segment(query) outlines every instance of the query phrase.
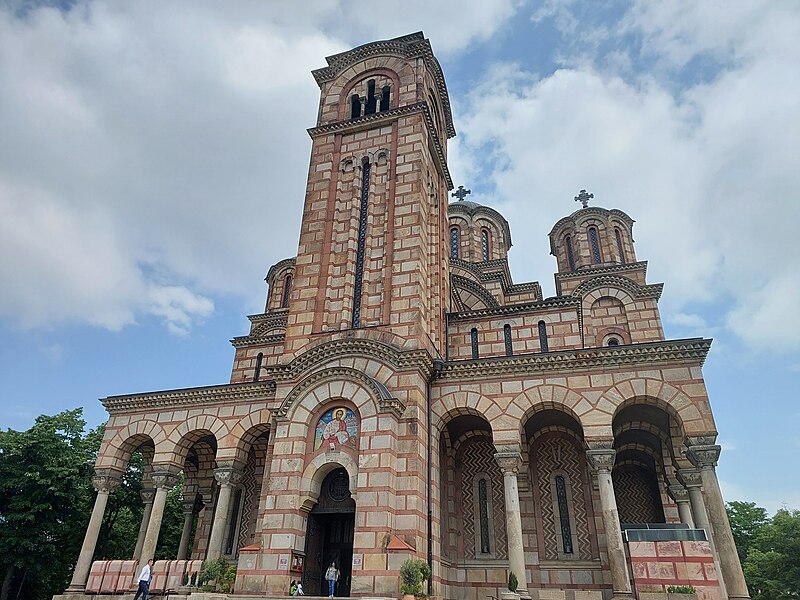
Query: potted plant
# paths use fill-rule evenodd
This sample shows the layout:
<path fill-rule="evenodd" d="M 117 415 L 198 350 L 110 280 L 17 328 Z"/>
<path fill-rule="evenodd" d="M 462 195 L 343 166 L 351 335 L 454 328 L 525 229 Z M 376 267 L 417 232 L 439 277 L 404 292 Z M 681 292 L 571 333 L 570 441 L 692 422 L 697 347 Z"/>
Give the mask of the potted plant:
<path fill-rule="evenodd" d="M 510 571 L 508 579 L 508 591 L 501 591 L 500 594 L 501 600 L 519 600 L 520 596 L 516 593 L 518 588 L 518 580 L 514 572 Z"/>
<path fill-rule="evenodd" d="M 400 566 L 401 592 L 403 595 L 403 600 L 413 600 L 416 598 L 424 598 L 428 595 L 424 592 L 423 584 L 431 575 L 430 569 L 427 563 L 421 560 L 415 559 L 408 559 Z"/>

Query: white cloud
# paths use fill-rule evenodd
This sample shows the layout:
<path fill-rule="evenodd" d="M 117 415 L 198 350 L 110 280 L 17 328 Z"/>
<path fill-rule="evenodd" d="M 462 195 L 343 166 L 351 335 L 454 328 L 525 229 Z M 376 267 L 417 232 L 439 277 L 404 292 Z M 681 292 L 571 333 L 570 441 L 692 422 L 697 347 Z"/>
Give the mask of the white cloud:
<path fill-rule="evenodd" d="M 0 8 L 0 215 L 0 279 L 10 283 L 0 296 L 0 317 L 24 327 L 48 327 L 83 322 L 117 331 L 145 314 L 163 318 L 171 331 L 182 334 L 213 309 L 212 295 L 235 294 L 247 298 L 254 308 L 263 304 L 263 276 L 270 264 L 296 252 L 310 144 L 305 128 L 314 124 L 319 91 L 309 71 L 325 65 L 324 57 L 361 43 L 424 29 L 437 51 L 451 52 L 491 35 L 513 15 L 520 2 L 447 1 L 430 6 L 421 0 L 383 7 L 379 14 L 351 9 L 342 1 L 292 3 L 134 2 L 79 0 L 69 12 L 40 6 L 17 14 L 12 3 Z"/>
<path fill-rule="evenodd" d="M 637 31 L 646 50 L 676 69 L 704 52 L 736 58 L 704 83 L 678 85 L 658 72 L 630 75 L 627 64 L 619 73 L 600 56 L 593 67 L 577 49 L 574 64 L 541 79 L 513 65 L 498 65 L 465 103 L 458 105 L 461 140 L 455 160 L 484 165 L 497 192 L 492 201 L 511 222 L 515 243 L 512 259 L 517 279 L 534 279 L 552 271 L 555 263 L 546 256 L 546 234 L 557 219 L 575 208 L 570 198 L 582 187 L 594 192 L 596 205 L 621 208 L 636 219 L 637 258 L 650 260 L 649 280 L 667 282 L 661 308 L 665 314 L 681 314 L 690 302 L 707 306 L 703 312 L 723 311 L 725 324 L 753 348 L 793 350 L 800 347 L 800 325 L 787 324 L 787 316 L 800 304 L 800 253 L 793 250 L 795 224 L 800 218 L 800 204 L 794 200 L 800 181 L 800 111 L 795 100 L 800 93 L 795 72 L 800 60 L 800 47 L 789 41 L 800 36 L 800 11 L 784 3 L 758 8 L 758 18 L 751 18 L 754 4 L 739 3 L 735 14 L 722 15 L 728 5 L 700 3 L 705 8 L 688 11 L 673 22 L 673 10 L 648 9 L 652 2 L 636 6 L 623 20 L 626 34 Z M 716 14 L 723 24 L 707 37 L 704 33 Z"/>

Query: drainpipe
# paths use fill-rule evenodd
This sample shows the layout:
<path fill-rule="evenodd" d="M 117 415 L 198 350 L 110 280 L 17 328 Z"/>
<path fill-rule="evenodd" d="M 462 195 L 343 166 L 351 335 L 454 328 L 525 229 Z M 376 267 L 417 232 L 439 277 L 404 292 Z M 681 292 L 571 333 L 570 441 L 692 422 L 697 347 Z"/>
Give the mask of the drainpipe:
<path fill-rule="evenodd" d="M 433 516 L 432 507 L 432 461 L 433 439 L 432 423 L 431 400 L 431 395 L 432 383 L 439 375 L 443 369 L 445 364 L 443 360 L 439 358 L 434 358 L 432 366 L 432 370 L 428 380 L 426 388 L 427 394 L 427 500 L 427 539 L 428 555 L 427 560 L 431 575 L 428 579 L 428 595 L 432 596 L 433 564 L 433 551 L 432 544 L 433 540 L 432 527 Z"/>

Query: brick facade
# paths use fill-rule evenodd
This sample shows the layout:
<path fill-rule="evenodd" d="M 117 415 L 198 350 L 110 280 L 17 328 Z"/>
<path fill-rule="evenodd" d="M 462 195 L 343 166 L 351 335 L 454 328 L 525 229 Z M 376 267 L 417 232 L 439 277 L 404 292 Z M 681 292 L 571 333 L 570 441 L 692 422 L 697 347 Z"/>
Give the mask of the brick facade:
<path fill-rule="evenodd" d="M 538 282 L 513 283 L 506 258 L 511 245 L 510 226 L 497 211 L 467 201 L 446 202 L 452 183 L 446 165 L 446 140 L 455 134 L 443 75 L 426 38 L 414 35 L 366 45 L 328 58 L 328 66 L 313 72 L 322 92 L 317 123 L 310 131 L 312 151 L 297 255 L 270 268 L 265 313 L 252 316 L 249 334 L 232 339 L 236 351 L 229 385 L 106 398 L 110 416 L 96 470 L 113 478 L 125 470 L 132 451 L 144 452 L 148 466 L 144 486 L 158 490 L 166 475 L 184 472 L 186 510 L 197 514 L 189 560 L 222 555 L 239 564 L 236 591 L 247 594 L 285 595 L 290 580 L 303 577 L 309 594 L 330 557 L 343 556 L 341 589 L 354 596 L 398 596 L 398 566 L 408 557 L 427 559 L 430 539 L 435 597 L 478 599 L 501 592 L 513 567 L 528 597 L 597 598 L 626 593 L 618 569 L 630 573 L 613 549 L 620 527 L 607 513 L 677 524 L 683 514 L 666 488 L 686 490 L 676 472 L 697 472 L 684 448 L 713 448 L 716 430 L 701 370 L 710 340 L 665 340 L 657 305 L 662 286 L 646 283 L 646 263 L 635 260 L 631 218 L 621 211 L 586 206 L 558 222 L 549 236 L 557 266 L 555 298 L 543 298 Z M 587 460 L 587 451 L 611 455 L 608 467 L 619 507 L 602 491 L 603 469 Z M 146 558 L 151 525 L 144 523 L 142 559 Z M 458 228 L 457 257 L 451 247 L 451 229 Z M 716 522 L 714 535 L 723 541 L 725 527 Z M 294 568 L 304 560 L 305 574 Z"/>

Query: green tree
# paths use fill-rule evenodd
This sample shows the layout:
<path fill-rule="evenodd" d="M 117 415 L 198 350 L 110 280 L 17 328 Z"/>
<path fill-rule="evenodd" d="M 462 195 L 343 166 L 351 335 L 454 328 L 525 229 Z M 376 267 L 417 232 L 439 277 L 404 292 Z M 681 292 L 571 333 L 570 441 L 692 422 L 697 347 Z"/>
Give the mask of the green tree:
<path fill-rule="evenodd" d="M 773 600 L 796 599 L 800 596 L 800 511 L 781 509 L 754 536 L 744 566 L 745 574 L 753 600 Z"/>
<path fill-rule="evenodd" d="M 751 545 L 753 538 L 770 520 L 766 509 L 762 508 L 751 502 L 732 501 L 727 504 L 727 512 L 740 560 L 743 564 L 746 559 L 747 552 Z"/>
<path fill-rule="evenodd" d="M 80 408 L 53 416 L 39 416 L 29 430 L 22 432 L 10 430 L 0 432 L 0 573 L 3 577 L 0 600 L 5 600 L 10 596 L 35 600 L 48 598 L 64 589 L 68 583 L 73 564 L 79 552 L 94 496 L 91 480 L 99 437 L 96 430 L 84 436 L 85 422 Z"/>

